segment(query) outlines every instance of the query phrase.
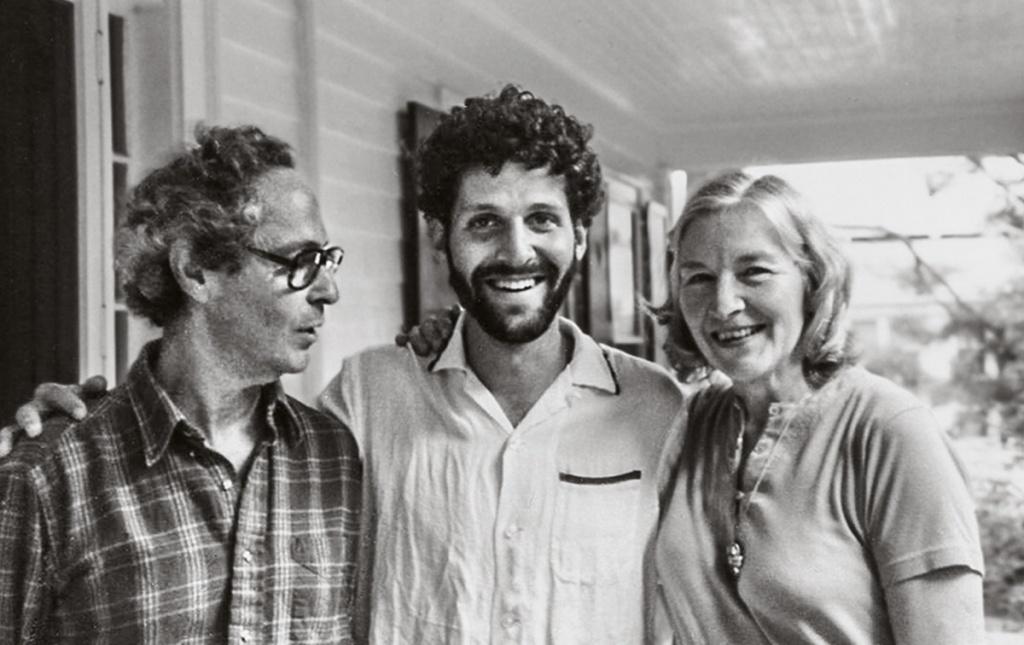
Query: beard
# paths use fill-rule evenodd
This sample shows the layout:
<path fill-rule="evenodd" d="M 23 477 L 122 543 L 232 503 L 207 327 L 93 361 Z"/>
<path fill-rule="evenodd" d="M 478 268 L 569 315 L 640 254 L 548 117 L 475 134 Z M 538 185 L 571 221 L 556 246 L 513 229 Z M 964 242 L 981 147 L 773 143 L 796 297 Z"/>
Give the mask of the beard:
<path fill-rule="evenodd" d="M 456 293 L 461 304 L 487 334 L 497 340 L 510 344 L 524 344 L 537 339 L 549 328 L 565 300 L 578 267 L 578 260 L 574 257 L 568 269 L 559 277 L 558 268 L 549 260 L 541 256 L 535 261 L 518 267 L 502 262 L 480 265 L 472 273 L 468 279 L 455 268 L 449 251 L 448 255 L 449 281 Z M 533 289 L 547 285 L 548 289 L 539 307 L 522 316 L 514 317 L 503 313 L 487 296 L 486 280 L 521 275 L 525 272 L 542 274 L 543 278 Z"/>

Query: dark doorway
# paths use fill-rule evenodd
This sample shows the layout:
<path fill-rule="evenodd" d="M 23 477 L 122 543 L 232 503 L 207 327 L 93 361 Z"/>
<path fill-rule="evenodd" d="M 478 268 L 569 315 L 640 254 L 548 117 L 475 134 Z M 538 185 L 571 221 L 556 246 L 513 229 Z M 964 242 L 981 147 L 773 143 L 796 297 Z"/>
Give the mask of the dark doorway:
<path fill-rule="evenodd" d="M 57 0 L 4 0 L 0 6 L 0 125 L 0 326 L 0 424 L 8 422 L 17 404 L 28 399 L 35 384 L 45 381 L 76 382 L 78 378 L 78 240 L 74 4 Z"/>

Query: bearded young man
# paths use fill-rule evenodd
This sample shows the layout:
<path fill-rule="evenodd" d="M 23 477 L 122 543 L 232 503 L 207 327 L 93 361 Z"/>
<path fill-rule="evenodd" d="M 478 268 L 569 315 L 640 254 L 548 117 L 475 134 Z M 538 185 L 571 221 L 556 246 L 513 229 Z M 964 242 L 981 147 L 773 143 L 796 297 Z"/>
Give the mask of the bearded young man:
<path fill-rule="evenodd" d="M 496 97 L 470 99 L 446 116 L 420 149 L 420 199 L 436 248 L 447 257 L 451 280 L 464 310 L 447 345 L 436 358 L 423 358 L 408 348 L 382 347 L 348 358 L 321 398 L 321 405 L 354 430 L 364 463 L 367 495 L 364 529 L 375 549 L 364 558 L 371 643 L 640 643 L 643 631 L 642 561 L 657 518 L 656 466 L 682 398 L 674 380 L 664 370 L 597 343 L 558 314 L 586 248 L 586 231 L 603 202 L 601 171 L 596 155 L 587 145 L 592 129 L 530 94 L 509 85 Z"/>

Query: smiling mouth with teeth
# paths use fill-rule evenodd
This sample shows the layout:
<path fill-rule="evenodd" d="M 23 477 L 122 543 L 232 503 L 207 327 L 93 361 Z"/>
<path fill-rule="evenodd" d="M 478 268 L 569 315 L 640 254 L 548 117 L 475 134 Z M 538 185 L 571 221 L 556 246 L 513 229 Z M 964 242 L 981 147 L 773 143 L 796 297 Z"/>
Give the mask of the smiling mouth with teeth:
<path fill-rule="evenodd" d="M 503 291 L 518 292 L 527 290 L 535 286 L 540 282 L 540 278 L 521 278 L 519 279 L 498 279 L 488 280 L 487 283 L 493 288 Z"/>
<path fill-rule="evenodd" d="M 711 335 L 716 342 L 723 343 L 737 342 L 753 335 L 764 329 L 764 325 L 755 325 L 734 329 L 712 332 Z"/>

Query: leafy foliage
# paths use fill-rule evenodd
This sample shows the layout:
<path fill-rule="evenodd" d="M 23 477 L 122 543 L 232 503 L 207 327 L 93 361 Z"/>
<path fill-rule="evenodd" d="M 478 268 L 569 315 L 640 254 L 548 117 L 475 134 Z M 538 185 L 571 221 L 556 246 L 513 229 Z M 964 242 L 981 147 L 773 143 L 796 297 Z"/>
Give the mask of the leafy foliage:
<path fill-rule="evenodd" d="M 1024 540 L 1020 539 L 1024 531 L 1024 496 L 1019 488 L 1007 480 L 994 479 L 984 482 L 983 488 L 977 496 L 977 513 L 986 568 L 983 590 L 986 613 L 991 616 L 1014 622 L 1024 626 Z M 1021 454 L 1018 451 L 1016 467 L 1020 468 Z"/>
<path fill-rule="evenodd" d="M 1024 465 L 1024 452 L 1020 447 L 1024 438 L 1024 280 L 1012 281 L 994 295 L 968 306 L 943 280 L 940 272 L 924 266 L 915 252 L 917 286 L 931 290 L 946 289 L 951 296 L 950 319 L 942 334 L 957 337 L 963 343 L 953 365 L 952 380 L 964 406 L 961 425 L 974 425 L 979 434 L 999 434 L 1004 450 L 1013 451 L 1014 458 L 1007 469 L 1020 470 Z M 977 497 L 978 517 L 987 572 L 984 582 L 986 614 L 1024 625 L 1024 493 L 1013 479 L 991 477 L 983 481 Z M 970 172 L 985 173 L 999 189 L 1001 196 L 989 216 L 991 221 L 1003 234 L 1024 244 L 1024 155 L 1000 158 L 972 159 Z M 947 175 L 929 177 L 929 188 L 933 195 L 947 188 L 955 177 Z"/>

